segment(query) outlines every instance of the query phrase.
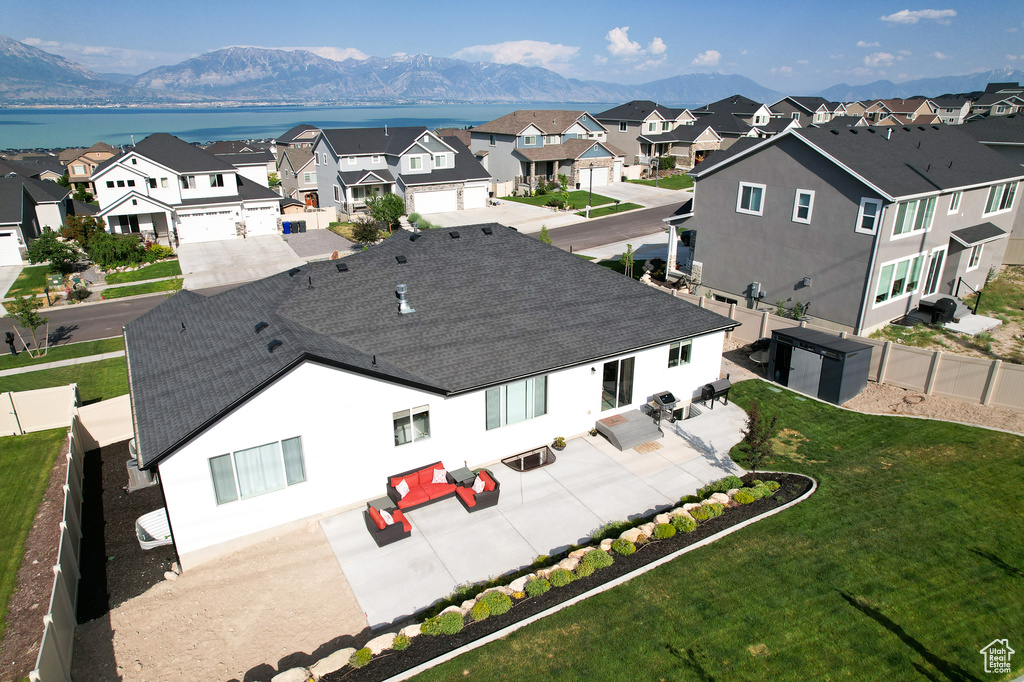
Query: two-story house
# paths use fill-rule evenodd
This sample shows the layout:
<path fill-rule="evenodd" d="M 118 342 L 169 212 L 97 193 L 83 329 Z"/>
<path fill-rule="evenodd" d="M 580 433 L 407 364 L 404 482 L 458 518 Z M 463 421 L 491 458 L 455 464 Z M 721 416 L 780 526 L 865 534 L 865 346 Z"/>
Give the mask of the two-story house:
<path fill-rule="evenodd" d="M 847 110 L 844 104 L 829 101 L 821 97 L 807 97 L 787 96 L 770 105 L 770 109 L 778 116 L 798 121 L 803 126 L 814 124 L 821 124 L 829 122 L 833 116 L 842 116 L 847 115 Z"/>
<path fill-rule="evenodd" d="M 608 131 L 593 116 L 583 111 L 547 110 L 519 110 L 471 129 L 471 150 L 482 158 L 485 166 L 497 182 L 511 181 L 534 188 L 539 181 L 557 181 L 559 174 L 566 175 L 571 186 L 603 186 L 620 181 L 625 154 L 607 140 Z"/>
<path fill-rule="evenodd" d="M 277 172 L 277 159 L 270 149 L 270 144 L 258 142 L 233 140 L 215 142 L 205 147 L 207 151 L 232 164 L 237 170 L 240 175 L 269 188 L 269 174 Z"/>
<path fill-rule="evenodd" d="M 300 200 L 307 207 L 315 208 L 319 207 L 316 165 L 312 150 L 305 148 L 285 148 L 281 153 L 277 171 L 285 197 Z"/>
<path fill-rule="evenodd" d="M 1001 116 L 1013 114 L 1024 111 L 1024 88 L 1016 83 L 989 83 L 984 92 L 972 105 L 972 116 Z"/>
<path fill-rule="evenodd" d="M 884 99 L 875 101 L 865 108 L 864 116 L 870 125 L 890 125 L 901 126 L 913 124 L 918 125 L 929 125 L 941 122 L 935 113 L 937 107 L 929 100 L 921 98 L 914 99 Z"/>
<path fill-rule="evenodd" d="M 82 151 L 68 161 L 67 166 L 68 180 L 73 187 L 84 185 L 87 191 L 95 196 L 96 190 L 90 179 L 92 174 L 100 164 L 118 154 L 118 149 L 99 141 L 89 148 Z"/>
<path fill-rule="evenodd" d="M 280 197 L 266 187 L 245 177 L 228 161 L 168 134 L 157 132 L 99 166 L 92 176 L 100 206 L 99 214 L 110 232 L 138 234 L 144 239 L 174 246 L 183 243 L 223 240 L 275 233 L 280 213 Z"/>
<path fill-rule="evenodd" d="M 649 138 L 671 133 L 681 126 L 692 125 L 697 118 L 686 109 L 668 107 L 649 100 L 634 100 L 593 115 L 595 119 L 606 128 L 608 141 L 626 154 L 625 162 L 629 165 L 635 164 L 649 165 L 651 156 L 663 154 L 652 147 Z M 698 146 L 692 150 L 710 151 L 718 148 L 717 142 L 706 147 Z"/>
<path fill-rule="evenodd" d="M 779 300 L 789 308 L 799 301 L 816 323 L 861 334 L 870 332 L 912 311 L 924 296 L 964 294 L 984 286 L 990 268 L 1000 266 L 1010 232 L 1020 233 L 1016 198 L 1024 170 L 953 127 L 937 125 L 889 128 L 791 129 L 769 140 L 742 140 L 726 152 L 717 153 L 691 174 L 695 181 L 693 209 L 672 221 L 681 228 L 698 230 L 692 258 L 700 264 L 701 290 L 719 298 L 750 307 L 773 309 Z"/>
<path fill-rule="evenodd" d="M 274 141 L 276 148 L 312 148 L 320 129 L 309 124 L 300 124 L 293 127 L 284 133 Z"/>
<path fill-rule="evenodd" d="M 47 228 L 59 230 L 68 214 L 75 212 L 70 190 L 54 182 L 16 174 L 0 176 L 0 265 L 21 265 L 27 256 L 27 245 Z"/>
<path fill-rule="evenodd" d="M 696 125 L 701 123 L 711 126 L 722 139 L 720 149 L 727 149 L 737 140 L 744 137 L 759 137 L 756 127 L 768 125 L 773 116 L 772 110 L 766 105 L 737 94 L 692 110 L 691 113 L 697 117 Z"/>
<path fill-rule="evenodd" d="M 365 200 L 374 194 L 393 193 L 403 197 L 408 212 L 433 213 L 486 207 L 490 175 L 475 157 L 454 137 L 442 138 L 422 126 L 385 128 L 324 129 L 319 133 L 313 146 L 318 197 L 321 208 L 333 207 L 339 215 L 351 215 L 365 208 Z"/>
<path fill-rule="evenodd" d="M 936 109 L 935 113 L 941 123 L 952 125 L 958 125 L 963 123 L 972 110 L 972 100 L 966 96 L 960 95 L 952 95 L 935 98 L 931 98 L 931 102 L 935 105 Z"/>

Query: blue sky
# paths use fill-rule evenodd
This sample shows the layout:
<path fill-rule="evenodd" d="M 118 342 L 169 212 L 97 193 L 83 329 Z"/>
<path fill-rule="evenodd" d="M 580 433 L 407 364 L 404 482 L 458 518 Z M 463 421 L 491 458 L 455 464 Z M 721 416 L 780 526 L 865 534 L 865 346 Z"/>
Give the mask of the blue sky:
<path fill-rule="evenodd" d="M 592 0 L 587 3 L 446 1 L 442 2 L 313 0 L 287 4 L 279 0 L 138 2 L 99 0 L 55 4 L 20 0 L 0 0 L 0 33 L 66 57 L 96 71 L 135 73 L 235 44 L 310 50 L 335 59 L 422 53 L 466 59 L 543 66 L 568 77 L 635 84 L 692 72 L 736 73 L 783 92 L 813 91 L 841 82 L 860 84 L 883 78 L 898 81 L 1007 67 L 1024 68 L 1024 3 L 1019 0 L 927 1 L 924 6 L 896 2 L 768 1 L 704 2 L 656 0 Z"/>

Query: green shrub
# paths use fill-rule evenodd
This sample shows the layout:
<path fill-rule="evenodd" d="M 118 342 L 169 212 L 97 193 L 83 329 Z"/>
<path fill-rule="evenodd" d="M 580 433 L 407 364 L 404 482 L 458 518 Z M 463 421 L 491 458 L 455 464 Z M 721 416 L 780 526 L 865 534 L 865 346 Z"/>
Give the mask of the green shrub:
<path fill-rule="evenodd" d="M 40 236 L 28 244 L 27 251 L 31 263 L 38 263 L 49 261 L 53 270 L 65 273 L 69 273 L 82 255 L 76 241 L 63 241 L 58 238 L 57 232 L 45 228 Z"/>
<path fill-rule="evenodd" d="M 629 521 L 618 521 L 605 524 L 591 531 L 590 534 L 591 539 L 596 543 L 608 538 L 616 538 L 623 532 L 631 528 L 635 527 L 636 523 Z"/>
<path fill-rule="evenodd" d="M 729 476 L 722 479 L 709 483 L 696 493 L 700 501 L 707 498 L 712 494 L 719 492 L 724 493 L 731 489 L 744 487 L 741 479 L 735 476 Z"/>
<path fill-rule="evenodd" d="M 69 302 L 85 301 L 92 293 L 86 286 L 80 286 L 71 289 L 67 294 L 67 298 Z"/>
<path fill-rule="evenodd" d="M 676 166 L 676 158 L 673 156 L 663 156 L 659 158 L 659 170 L 665 170 L 674 169 Z"/>
<path fill-rule="evenodd" d="M 709 507 L 711 505 L 702 505 L 690 509 L 689 512 L 693 519 L 698 522 L 703 522 L 713 517 Z"/>
<path fill-rule="evenodd" d="M 596 569 L 593 564 L 581 561 L 577 566 L 575 570 L 575 578 L 584 578 L 593 574 Z"/>
<path fill-rule="evenodd" d="M 490 614 L 495 616 L 504 614 L 512 608 L 512 601 L 509 596 L 501 592 L 495 591 L 491 591 L 483 595 L 479 601 L 487 604 Z"/>
<path fill-rule="evenodd" d="M 361 668 L 368 664 L 372 658 L 372 651 L 368 648 L 365 647 L 353 653 L 349 661 L 350 665 L 355 668 Z"/>
<path fill-rule="evenodd" d="M 708 518 L 712 518 L 716 517 L 721 516 L 724 511 L 724 505 L 717 503 L 713 503 L 708 505 L 701 505 L 708 510 Z"/>
<path fill-rule="evenodd" d="M 697 503 L 701 502 L 701 498 L 695 495 L 689 495 L 681 497 L 680 504 Z"/>
<path fill-rule="evenodd" d="M 392 648 L 398 651 L 406 650 L 411 644 L 411 639 L 407 636 L 403 634 L 398 634 L 392 644 Z"/>
<path fill-rule="evenodd" d="M 87 251 L 90 258 L 96 265 L 105 270 L 116 267 L 137 265 L 145 261 L 145 250 L 138 237 L 128 234 L 113 234 L 103 231 L 98 231 L 90 237 L 87 247 Z"/>
<path fill-rule="evenodd" d="M 780 488 L 780 484 L 776 481 L 764 481 L 763 484 L 768 488 L 770 492 L 774 493 Z"/>
<path fill-rule="evenodd" d="M 526 588 L 526 594 L 530 597 L 536 597 L 542 595 L 548 591 L 551 586 L 548 580 L 538 578 L 527 583 Z"/>
<path fill-rule="evenodd" d="M 436 636 L 441 634 L 440 627 L 440 616 L 434 616 L 424 620 L 421 626 L 420 632 L 425 635 L 432 636 Z"/>
<path fill-rule="evenodd" d="M 674 526 L 669 523 L 663 523 L 656 526 L 654 532 L 654 538 L 659 540 L 671 538 L 676 534 L 676 530 Z"/>
<path fill-rule="evenodd" d="M 471 609 L 469 614 L 473 621 L 479 622 L 484 620 L 490 616 L 490 610 L 487 604 L 482 601 L 477 601 Z"/>
<path fill-rule="evenodd" d="M 611 566 L 613 563 L 613 558 L 609 553 L 601 549 L 596 549 L 584 555 L 582 563 L 592 565 L 595 570 L 599 570 Z"/>
<path fill-rule="evenodd" d="M 146 248 L 145 261 L 151 263 L 161 259 L 168 258 L 174 255 L 173 248 L 156 243 L 152 243 Z"/>
<path fill-rule="evenodd" d="M 450 611 L 439 615 L 440 633 L 446 635 L 452 635 L 457 633 L 462 630 L 464 623 L 464 619 L 461 613 L 456 611 Z"/>
<path fill-rule="evenodd" d="M 375 242 L 379 239 L 380 235 L 379 225 L 378 221 L 367 216 L 362 216 L 353 223 L 352 233 L 352 237 L 355 242 L 362 244 L 371 244 Z"/>
<path fill-rule="evenodd" d="M 733 499 L 739 504 L 747 504 L 751 503 L 757 499 L 754 494 L 750 489 L 744 488 L 736 493 Z"/>
<path fill-rule="evenodd" d="M 563 568 L 559 568 L 552 572 L 549 577 L 549 581 L 553 587 L 563 587 L 567 585 L 572 581 L 573 577 L 571 572 Z"/>
<path fill-rule="evenodd" d="M 617 553 L 623 556 L 628 556 L 636 551 L 636 546 L 628 540 L 620 538 L 612 542 L 612 550 Z"/>
<path fill-rule="evenodd" d="M 697 523 L 691 516 L 678 515 L 673 517 L 671 522 L 674 528 L 679 532 L 686 533 L 691 532 L 696 529 Z"/>

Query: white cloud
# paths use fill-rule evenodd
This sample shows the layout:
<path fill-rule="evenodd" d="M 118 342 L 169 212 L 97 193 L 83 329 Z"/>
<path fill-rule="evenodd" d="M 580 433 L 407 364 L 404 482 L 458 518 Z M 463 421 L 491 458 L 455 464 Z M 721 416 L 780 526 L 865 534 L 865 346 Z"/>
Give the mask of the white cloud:
<path fill-rule="evenodd" d="M 299 49 L 307 50 L 324 58 L 336 61 L 344 61 L 348 59 L 353 59 L 361 61 L 369 58 L 369 56 L 356 48 L 341 48 L 325 46 L 321 47 L 291 48 L 279 48 L 292 50 Z"/>
<path fill-rule="evenodd" d="M 627 57 L 639 55 L 642 49 L 638 42 L 630 40 L 628 36 L 629 26 L 617 27 L 611 30 L 606 34 L 605 38 L 609 43 L 606 49 L 614 56 L 619 57 Z"/>
<path fill-rule="evenodd" d="M 553 68 L 566 65 L 578 52 L 580 48 L 541 41 L 522 40 L 511 41 L 490 45 L 479 45 L 463 48 L 453 54 L 455 58 L 477 61 L 488 61 L 503 64 L 521 64 L 527 66 L 541 66 L 547 68 Z"/>
<path fill-rule="evenodd" d="M 604 65 L 608 63 L 608 58 L 600 55 L 595 55 L 593 59 L 595 64 Z"/>
<path fill-rule="evenodd" d="M 861 48 L 880 47 L 880 43 L 876 41 L 874 42 L 869 42 L 861 40 L 856 43 L 856 47 Z"/>
<path fill-rule="evenodd" d="M 715 50 L 708 50 L 699 54 L 692 60 L 691 64 L 698 66 L 717 66 L 721 58 L 721 54 Z"/>
<path fill-rule="evenodd" d="M 1006 54 L 1004 58 L 1008 61 L 1012 61 L 1016 60 L 1020 58 L 1024 58 L 1024 56 L 1020 57 L 1016 55 L 1010 54 Z"/>
<path fill-rule="evenodd" d="M 875 73 L 872 69 L 863 67 L 856 67 L 845 72 L 853 75 L 863 77 L 875 75 Z"/>
<path fill-rule="evenodd" d="M 615 27 L 607 33 L 605 38 L 608 42 L 606 49 L 612 56 L 625 63 L 631 68 L 638 71 L 654 68 L 663 65 L 667 58 L 667 46 L 661 37 L 654 37 L 645 49 L 639 42 L 630 39 L 628 34 L 629 26 Z"/>
<path fill-rule="evenodd" d="M 750 54 L 750 51 L 748 50 L 744 49 L 739 53 L 742 55 L 746 55 Z"/>
<path fill-rule="evenodd" d="M 844 58 L 844 54 L 834 54 L 829 56 L 830 59 L 840 59 Z"/>
<path fill-rule="evenodd" d="M 895 56 L 889 53 L 881 52 L 876 52 L 864 57 L 863 64 L 868 67 L 883 67 L 892 65 L 897 59 Z"/>
<path fill-rule="evenodd" d="M 950 58 L 949 56 L 939 51 L 936 51 L 928 55 L 936 59 L 942 60 Z"/>
<path fill-rule="evenodd" d="M 776 73 L 788 76 L 792 75 L 793 71 L 792 67 L 786 66 L 780 66 L 782 67 L 773 68 L 770 70 L 772 74 L 776 74 Z"/>
<path fill-rule="evenodd" d="M 797 64 L 804 65 L 809 65 L 809 61 L 805 59 L 802 59 L 797 61 Z"/>
<path fill-rule="evenodd" d="M 900 49 L 902 50 L 898 50 L 898 54 L 902 56 L 909 56 L 913 53 L 911 51 Z"/>
<path fill-rule="evenodd" d="M 94 71 L 103 72 L 139 73 L 163 65 L 176 63 L 198 55 L 191 54 L 148 51 L 106 46 L 75 44 L 29 37 L 22 40 L 26 44 L 64 57 Z"/>
<path fill-rule="evenodd" d="M 404 52 L 396 52 L 392 54 L 392 57 L 398 57 L 396 58 L 407 57 L 409 53 Z"/>
<path fill-rule="evenodd" d="M 653 55 L 660 55 L 666 52 L 667 47 L 663 41 L 660 37 L 655 37 L 649 45 L 648 48 L 649 53 Z"/>
<path fill-rule="evenodd" d="M 1006 29 L 1007 32 L 1014 33 L 1018 32 L 1018 29 L 1015 27 L 1011 27 Z"/>
<path fill-rule="evenodd" d="M 880 17 L 880 20 L 896 24 L 915 24 L 922 20 L 933 20 L 942 24 L 949 24 L 952 18 L 957 16 L 957 12 L 952 9 L 936 10 L 932 9 L 916 10 L 911 11 L 906 9 L 890 15 Z"/>

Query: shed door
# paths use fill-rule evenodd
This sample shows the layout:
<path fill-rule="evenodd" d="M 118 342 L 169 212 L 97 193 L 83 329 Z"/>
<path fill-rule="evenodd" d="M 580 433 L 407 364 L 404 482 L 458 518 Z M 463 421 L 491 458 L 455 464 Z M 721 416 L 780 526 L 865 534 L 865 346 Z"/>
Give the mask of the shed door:
<path fill-rule="evenodd" d="M 788 387 L 796 391 L 813 396 L 817 396 L 822 364 L 822 356 L 799 348 L 793 348 L 789 376 Z"/>
<path fill-rule="evenodd" d="M 17 233 L 14 231 L 0 231 L 0 266 L 17 265 L 22 265 L 22 259 L 20 254 Z"/>

